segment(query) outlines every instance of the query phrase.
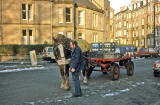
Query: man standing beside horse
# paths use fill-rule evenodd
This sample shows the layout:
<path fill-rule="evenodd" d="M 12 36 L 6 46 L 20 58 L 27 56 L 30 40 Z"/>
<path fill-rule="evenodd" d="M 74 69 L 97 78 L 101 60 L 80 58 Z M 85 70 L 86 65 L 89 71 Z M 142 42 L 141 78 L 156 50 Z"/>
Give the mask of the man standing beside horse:
<path fill-rule="evenodd" d="M 84 69 L 84 65 L 82 51 L 80 47 L 78 45 L 77 41 L 71 41 L 70 44 L 71 50 L 72 48 L 71 58 L 70 65 L 70 69 L 72 73 L 72 77 L 74 82 L 75 92 L 73 95 L 73 97 L 77 97 L 82 96 L 82 93 L 80 83 L 79 76 L 79 72 Z"/>

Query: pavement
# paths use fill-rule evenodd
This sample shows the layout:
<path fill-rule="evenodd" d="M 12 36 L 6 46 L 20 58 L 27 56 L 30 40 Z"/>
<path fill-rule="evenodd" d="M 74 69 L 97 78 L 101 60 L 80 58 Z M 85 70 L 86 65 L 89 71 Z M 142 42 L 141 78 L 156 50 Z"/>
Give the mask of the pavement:
<path fill-rule="evenodd" d="M 88 85 L 84 85 L 81 81 L 81 86 L 83 93 L 83 97 L 73 98 L 72 93 L 74 92 L 73 83 L 70 75 L 71 91 L 65 91 L 60 88 L 60 83 L 61 81 L 59 69 L 57 65 L 58 64 L 43 62 L 40 68 L 36 68 L 30 67 L 30 69 L 20 69 L 19 71 L 11 72 L 5 71 L 7 72 L 0 72 L 0 105 L 160 105 L 160 77 L 156 78 L 153 75 L 152 66 L 154 62 L 159 59 L 151 58 L 146 59 L 142 58 L 143 59 L 139 59 L 133 60 L 135 65 L 135 72 L 134 76 L 130 77 L 126 75 L 126 70 L 121 68 L 120 79 L 117 81 L 112 81 L 108 76 L 103 74 L 99 72 L 93 72 L 90 79 L 88 81 Z M 13 66 L 16 64 L 11 64 L 8 66 Z M 0 70 L 3 71 L 5 70 Z"/>

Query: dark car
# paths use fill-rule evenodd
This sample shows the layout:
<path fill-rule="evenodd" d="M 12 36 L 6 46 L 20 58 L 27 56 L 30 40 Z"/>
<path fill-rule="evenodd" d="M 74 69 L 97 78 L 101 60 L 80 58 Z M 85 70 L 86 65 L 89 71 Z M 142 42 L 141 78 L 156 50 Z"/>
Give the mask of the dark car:
<path fill-rule="evenodd" d="M 154 75 L 155 77 L 159 76 L 160 72 L 160 60 L 158 60 L 154 63 L 153 68 Z"/>

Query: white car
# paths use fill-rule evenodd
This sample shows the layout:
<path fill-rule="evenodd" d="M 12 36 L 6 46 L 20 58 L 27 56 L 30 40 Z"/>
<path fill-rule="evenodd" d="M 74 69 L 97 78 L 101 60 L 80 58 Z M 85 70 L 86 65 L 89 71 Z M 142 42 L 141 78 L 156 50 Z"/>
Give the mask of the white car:
<path fill-rule="evenodd" d="M 52 61 L 50 62 L 55 62 L 55 58 L 54 54 L 53 47 L 47 47 L 45 48 L 44 49 L 42 54 L 43 58 L 42 56 L 43 60 Z"/>

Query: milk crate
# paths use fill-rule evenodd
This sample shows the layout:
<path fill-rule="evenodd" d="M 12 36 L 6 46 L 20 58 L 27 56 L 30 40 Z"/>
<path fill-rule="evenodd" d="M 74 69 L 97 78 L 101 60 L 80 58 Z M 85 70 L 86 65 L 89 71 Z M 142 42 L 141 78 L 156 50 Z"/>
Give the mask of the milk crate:
<path fill-rule="evenodd" d="M 103 59 L 117 59 L 121 57 L 120 54 L 110 53 L 104 53 L 103 55 Z"/>
<path fill-rule="evenodd" d="M 103 52 L 97 52 L 93 51 L 95 52 L 90 52 L 89 57 L 92 58 L 102 59 L 103 57 Z"/>
<path fill-rule="evenodd" d="M 114 53 L 115 51 L 115 43 L 107 42 L 105 42 L 104 45 L 104 52 L 107 53 Z"/>
<path fill-rule="evenodd" d="M 92 43 L 91 46 L 91 51 L 94 52 L 99 52 L 103 51 L 103 44 L 101 43 Z"/>

